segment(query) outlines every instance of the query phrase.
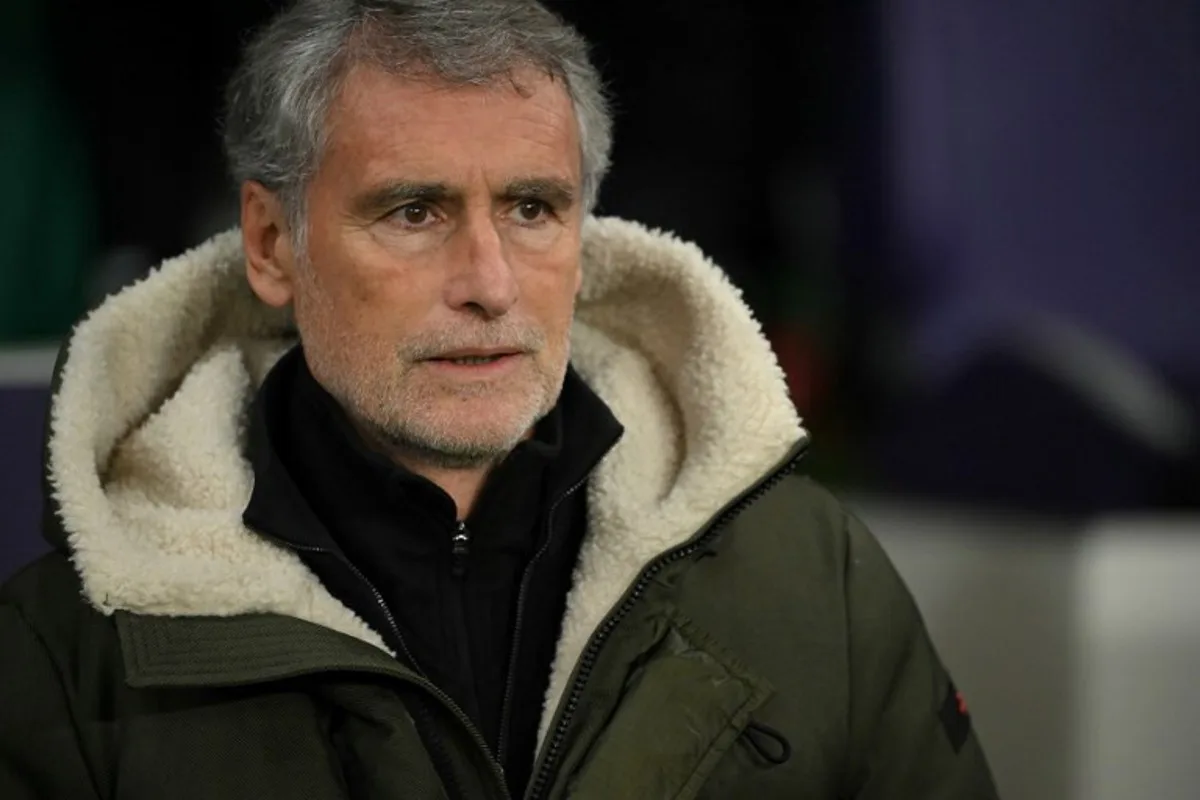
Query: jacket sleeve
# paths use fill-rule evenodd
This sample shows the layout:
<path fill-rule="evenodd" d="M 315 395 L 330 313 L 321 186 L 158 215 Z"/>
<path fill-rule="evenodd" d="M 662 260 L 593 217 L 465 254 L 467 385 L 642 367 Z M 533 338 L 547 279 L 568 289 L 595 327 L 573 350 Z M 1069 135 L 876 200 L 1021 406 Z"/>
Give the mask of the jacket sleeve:
<path fill-rule="evenodd" d="M 998 795 L 990 769 L 973 728 L 966 704 L 938 657 L 913 598 L 874 536 L 854 516 L 846 515 L 845 587 L 849 630 L 850 702 L 849 714 L 850 754 L 849 795 L 857 800 L 892 800 L 900 797 L 915 800 L 994 800 Z"/>
<path fill-rule="evenodd" d="M 14 604 L 0 604 L 0 796 L 6 800 L 46 800 L 61 798 L 98 798 L 97 791 L 82 754 L 59 673 L 41 639 Z"/>

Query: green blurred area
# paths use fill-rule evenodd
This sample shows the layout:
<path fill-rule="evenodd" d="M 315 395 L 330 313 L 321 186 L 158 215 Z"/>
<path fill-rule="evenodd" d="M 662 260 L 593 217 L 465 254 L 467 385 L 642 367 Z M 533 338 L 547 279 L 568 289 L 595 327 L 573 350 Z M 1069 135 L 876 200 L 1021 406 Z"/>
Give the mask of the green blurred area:
<path fill-rule="evenodd" d="M 84 287 L 88 268 L 95 255 L 96 233 L 95 200 L 82 130 L 53 76 L 46 13 L 40 0 L 8 0 L 0 6 L 0 259 L 0 340 L 10 342 L 55 339 L 63 335 L 84 308 Z"/>

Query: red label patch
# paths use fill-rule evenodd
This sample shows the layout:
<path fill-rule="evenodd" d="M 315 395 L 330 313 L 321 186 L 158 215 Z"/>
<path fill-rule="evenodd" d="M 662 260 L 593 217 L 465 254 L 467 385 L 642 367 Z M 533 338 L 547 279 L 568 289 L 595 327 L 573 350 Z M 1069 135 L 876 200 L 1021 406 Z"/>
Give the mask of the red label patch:
<path fill-rule="evenodd" d="M 946 696 L 938 713 L 939 718 L 951 744 L 955 752 L 959 752 L 969 737 L 971 726 L 967 703 L 962 693 L 958 691 L 951 680 L 948 685 Z"/>

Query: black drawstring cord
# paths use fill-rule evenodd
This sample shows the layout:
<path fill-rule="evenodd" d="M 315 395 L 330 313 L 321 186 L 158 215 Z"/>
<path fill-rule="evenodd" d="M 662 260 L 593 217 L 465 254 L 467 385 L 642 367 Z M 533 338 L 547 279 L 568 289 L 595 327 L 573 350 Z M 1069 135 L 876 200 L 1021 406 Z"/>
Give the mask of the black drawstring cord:
<path fill-rule="evenodd" d="M 758 755 L 764 760 L 776 766 L 782 765 L 789 760 L 792 754 L 792 747 L 782 733 L 762 723 L 751 721 L 742 735 Z M 763 738 L 770 740 L 777 747 L 777 752 L 773 752 L 771 748 L 762 741 Z"/>

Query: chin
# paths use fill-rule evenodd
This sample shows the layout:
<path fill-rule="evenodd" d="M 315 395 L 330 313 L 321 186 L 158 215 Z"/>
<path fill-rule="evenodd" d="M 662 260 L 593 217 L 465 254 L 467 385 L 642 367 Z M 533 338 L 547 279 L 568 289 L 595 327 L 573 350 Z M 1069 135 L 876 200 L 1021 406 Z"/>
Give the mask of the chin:
<path fill-rule="evenodd" d="M 525 438 L 525 430 L 517 434 L 517 429 L 502 431 L 490 429 L 467 431 L 461 429 L 440 431 L 426 430 L 407 440 L 393 442 L 426 464 L 446 469 L 475 469 L 499 462 Z"/>
<path fill-rule="evenodd" d="M 520 413 L 504 413 L 495 408 L 495 404 L 473 404 L 469 407 L 460 409 L 443 427 L 447 437 L 482 443 L 493 442 L 498 445 L 520 442 L 543 415 L 540 410 L 533 412 L 524 410 Z"/>
<path fill-rule="evenodd" d="M 428 435 L 417 438 L 447 443 L 447 449 L 484 450 L 498 453 L 510 450 L 527 436 L 530 430 L 546 412 L 542 403 L 535 407 L 527 400 L 519 404 L 488 397 L 447 400 L 442 409 L 428 409 L 435 412 L 421 419 L 411 419 L 406 427 L 415 432 L 423 429 Z"/>

